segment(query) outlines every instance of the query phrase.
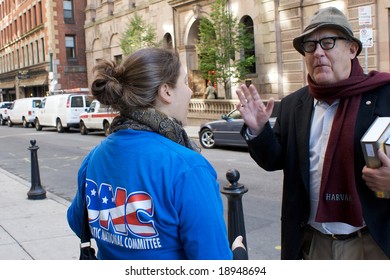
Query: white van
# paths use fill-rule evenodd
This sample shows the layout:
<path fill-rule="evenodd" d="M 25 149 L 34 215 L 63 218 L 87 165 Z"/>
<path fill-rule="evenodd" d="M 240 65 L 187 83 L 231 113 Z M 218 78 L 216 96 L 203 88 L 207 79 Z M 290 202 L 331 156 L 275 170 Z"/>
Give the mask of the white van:
<path fill-rule="evenodd" d="M 26 128 L 34 124 L 36 114 L 40 106 L 42 99 L 41 97 L 33 97 L 29 98 L 16 99 L 11 107 L 8 112 L 8 126 L 10 127 L 16 124 L 22 124 Z"/>
<path fill-rule="evenodd" d="M 119 115 L 119 113 L 112 110 L 109 106 L 101 104 L 98 100 L 93 100 L 89 107 L 87 112 L 80 115 L 80 133 L 85 136 L 88 132 L 97 131 L 104 131 L 105 136 L 109 136 L 110 132 L 109 128 L 112 121 L 115 117 Z"/>
<path fill-rule="evenodd" d="M 90 103 L 88 95 L 84 94 L 58 94 L 45 97 L 42 101 L 40 108 L 37 113 L 35 119 L 35 127 L 37 131 L 41 131 L 43 127 L 56 127 L 57 131 L 60 133 L 65 131 L 72 127 L 75 128 L 79 128 L 80 119 L 79 115 L 87 111 Z"/>
<path fill-rule="evenodd" d="M 6 101 L 0 103 L 0 123 L 1 125 L 5 125 L 8 119 L 8 112 L 11 107 L 13 103 L 14 102 Z"/>

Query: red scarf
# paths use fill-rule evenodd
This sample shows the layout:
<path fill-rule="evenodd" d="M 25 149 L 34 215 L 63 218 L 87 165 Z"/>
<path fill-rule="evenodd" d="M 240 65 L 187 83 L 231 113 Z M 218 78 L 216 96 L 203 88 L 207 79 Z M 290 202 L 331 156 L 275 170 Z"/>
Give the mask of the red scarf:
<path fill-rule="evenodd" d="M 356 120 L 362 94 L 368 91 L 386 84 L 390 82 L 390 73 L 383 73 L 375 71 L 371 71 L 368 75 L 364 75 L 363 70 L 359 63 L 358 58 L 352 59 L 352 66 L 351 73 L 349 78 L 331 85 L 317 85 L 308 75 L 309 92 L 315 98 L 320 100 L 333 101 L 340 98 L 340 102 L 333 123 L 328 143 L 324 161 L 321 182 L 319 202 L 316 219 L 317 222 L 343 222 L 357 227 L 363 225 L 362 207 L 357 193 L 354 170 L 354 132 Z"/>

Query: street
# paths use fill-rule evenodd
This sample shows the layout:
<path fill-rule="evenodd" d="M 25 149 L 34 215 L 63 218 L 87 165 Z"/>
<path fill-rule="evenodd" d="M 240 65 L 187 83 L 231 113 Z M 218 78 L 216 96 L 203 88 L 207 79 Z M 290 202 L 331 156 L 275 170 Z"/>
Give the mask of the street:
<path fill-rule="evenodd" d="M 77 185 L 77 171 L 83 159 L 93 147 L 105 139 L 103 133 L 95 133 L 87 135 L 83 135 L 77 130 L 59 134 L 55 130 L 46 128 L 41 131 L 37 131 L 33 128 L 24 128 L 20 126 L 9 127 L 0 125 L 0 144 L 2 148 L 0 167 L 26 180 L 31 182 L 30 145 L 30 140 L 36 140 L 40 174 L 41 183 L 44 189 L 65 199 L 71 201 L 76 191 Z M 202 153 L 216 169 L 221 188 L 227 186 L 226 172 L 230 169 L 237 169 L 240 173 L 239 183 L 243 184 L 249 190 L 243 197 L 243 204 L 245 224 L 249 254 L 250 259 L 257 259 L 274 260 L 280 259 L 280 209 L 282 181 L 282 171 L 268 172 L 261 169 L 250 157 L 246 149 L 226 149 L 202 149 Z M 225 213 L 227 213 L 227 198 L 222 195 L 225 206 Z"/>

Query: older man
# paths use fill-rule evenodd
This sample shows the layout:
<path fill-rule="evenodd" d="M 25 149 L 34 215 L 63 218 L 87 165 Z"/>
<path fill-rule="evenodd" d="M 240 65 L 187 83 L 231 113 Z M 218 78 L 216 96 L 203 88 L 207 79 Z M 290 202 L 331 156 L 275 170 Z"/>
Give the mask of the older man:
<path fill-rule="evenodd" d="M 284 98 L 281 102 L 276 123 L 272 131 L 268 121 L 273 108 L 273 100 L 265 106 L 253 85 L 248 88 L 243 84 L 237 92 L 240 102 L 237 106 L 245 122 L 242 133 L 247 141 L 252 158 L 263 168 L 267 170 L 284 169 L 284 182 L 282 208 L 282 259 L 388 259 L 390 255 L 390 200 L 376 197 L 374 191 L 390 191 L 390 160 L 383 154 L 379 154 L 383 166 L 375 170 L 366 167 L 359 140 L 377 116 L 390 116 L 390 74 L 373 71 L 365 76 L 357 58 L 362 49 L 362 44 L 354 35 L 346 17 L 340 10 L 332 7 L 317 11 L 302 34 L 293 40 L 293 46 L 304 57 L 308 73 L 307 81 L 308 85 Z"/>

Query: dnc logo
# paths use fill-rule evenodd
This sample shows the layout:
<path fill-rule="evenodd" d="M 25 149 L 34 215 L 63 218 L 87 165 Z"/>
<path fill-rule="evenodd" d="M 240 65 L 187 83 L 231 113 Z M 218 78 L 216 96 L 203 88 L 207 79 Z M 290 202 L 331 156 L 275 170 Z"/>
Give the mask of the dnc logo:
<path fill-rule="evenodd" d="M 126 189 L 122 188 L 117 188 L 114 194 L 112 186 L 104 183 L 99 186 L 92 180 L 86 179 L 86 194 L 88 209 L 89 222 L 92 223 L 98 222 L 101 228 L 109 231 L 110 224 L 116 234 L 126 235 L 130 232 L 133 236 L 144 238 L 150 238 L 158 236 L 158 233 L 155 227 L 153 219 L 154 211 L 153 202 L 151 196 L 145 192 L 135 192 L 128 195 Z"/>

